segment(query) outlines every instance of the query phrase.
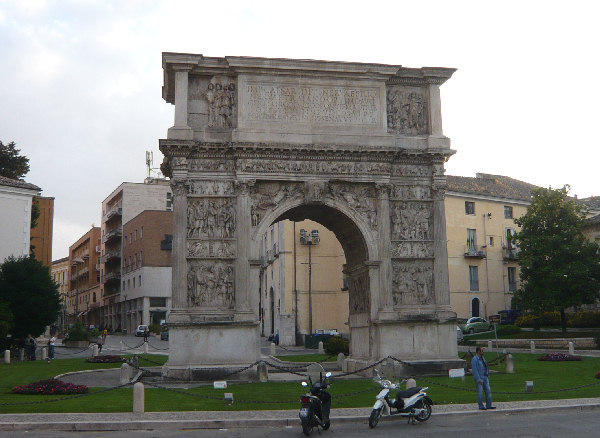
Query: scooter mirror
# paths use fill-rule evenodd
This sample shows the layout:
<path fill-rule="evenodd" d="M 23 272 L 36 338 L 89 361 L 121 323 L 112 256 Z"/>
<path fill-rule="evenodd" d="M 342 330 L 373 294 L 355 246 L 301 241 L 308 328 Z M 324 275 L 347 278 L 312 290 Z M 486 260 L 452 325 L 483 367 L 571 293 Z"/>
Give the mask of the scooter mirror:
<path fill-rule="evenodd" d="M 331 372 L 327 372 L 326 374 L 326 378 L 330 378 L 332 375 L 332 373 Z"/>
<path fill-rule="evenodd" d="M 302 381 L 301 384 L 303 387 L 307 387 L 308 385 L 306 381 Z"/>

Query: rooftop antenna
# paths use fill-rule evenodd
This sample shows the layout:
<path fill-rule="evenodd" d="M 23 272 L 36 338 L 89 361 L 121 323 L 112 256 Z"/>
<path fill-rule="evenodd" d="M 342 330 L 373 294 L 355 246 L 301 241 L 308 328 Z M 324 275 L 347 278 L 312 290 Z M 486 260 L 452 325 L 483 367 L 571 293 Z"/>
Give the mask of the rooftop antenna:
<path fill-rule="evenodd" d="M 146 151 L 146 164 L 148 172 L 147 178 L 152 178 L 151 174 L 153 170 L 156 174 L 156 177 L 159 178 L 161 177 L 160 169 L 152 167 L 153 165 L 153 152 L 151 151 Z"/>

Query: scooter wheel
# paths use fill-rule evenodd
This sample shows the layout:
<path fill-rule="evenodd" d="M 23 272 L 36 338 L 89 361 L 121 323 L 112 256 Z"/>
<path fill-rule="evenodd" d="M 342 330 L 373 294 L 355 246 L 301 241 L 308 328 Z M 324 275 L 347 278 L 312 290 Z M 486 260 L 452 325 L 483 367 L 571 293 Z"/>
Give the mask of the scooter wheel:
<path fill-rule="evenodd" d="M 308 420 L 301 422 L 302 426 L 302 430 L 304 434 L 304 435 L 309 436 L 312 434 L 313 427 L 309 424 L 311 422 Z"/>
<path fill-rule="evenodd" d="M 378 423 L 381 416 L 381 408 L 379 409 L 373 409 L 370 415 L 369 420 L 369 427 L 371 428 L 375 428 Z"/>
<path fill-rule="evenodd" d="M 323 425 L 323 427 L 322 425 L 323 430 L 328 430 L 330 427 L 330 420 L 327 420 Z"/>
<path fill-rule="evenodd" d="M 415 419 L 420 422 L 424 422 L 428 420 L 430 418 L 432 411 L 431 405 L 428 403 L 422 401 L 424 400 L 419 400 L 414 408 L 423 410 L 419 413 L 420 414 L 414 416 Z"/>

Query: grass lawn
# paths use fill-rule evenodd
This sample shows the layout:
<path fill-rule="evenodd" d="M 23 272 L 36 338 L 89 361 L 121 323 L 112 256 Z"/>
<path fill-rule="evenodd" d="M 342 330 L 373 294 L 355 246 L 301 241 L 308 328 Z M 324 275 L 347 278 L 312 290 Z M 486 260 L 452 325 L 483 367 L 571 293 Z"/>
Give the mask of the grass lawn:
<path fill-rule="evenodd" d="M 320 354 L 316 354 L 306 354 L 288 355 L 276 356 L 279 360 L 283 361 L 292 362 L 337 362 L 337 355 Z"/>
<path fill-rule="evenodd" d="M 84 359 L 57 359 L 49 365 L 40 361 L 0 365 L 0 413 L 85 412 L 119 412 L 132 410 L 132 391 L 130 387 L 106 391 L 99 388 L 90 390 L 90 395 L 49 403 L 6 405 L 12 403 L 27 403 L 73 396 L 40 396 L 11 394 L 12 387 L 55 376 L 68 371 L 116 367 L 120 364 L 87 364 Z M 594 376 L 600 369 L 600 358 L 585 358 L 580 362 L 537 362 L 538 355 L 515 354 L 515 374 L 509 375 L 503 373 L 504 363 L 491 368 L 501 372 L 491 376 L 491 385 L 495 401 L 503 401 L 595 397 L 600 396 L 600 385 L 573 390 L 544 394 L 539 392 L 573 387 L 588 384 L 600 383 Z M 299 382 L 231 383 L 226 390 L 215 390 L 209 385 L 187 390 L 183 389 L 169 390 L 146 387 L 146 411 L 166 411 L 295 409 L 299 407 L 299 396 L 305 392 Z M 417 378 L 417 385 L 429 387 L 428 393 L 436 404 L 461 403 L 477 403 L 472 376 L 466 376 L 464 381 L 447 377 Z M 380 388 L 371 379 L 336 380 L 330 389 L 333 399 L 333 407 L 371 407 Z M 223 392 L 233 392 L 234 404 L 228 407 L 223 400 Z M 534 380 L 534 393 L 529 394 L 523 393 L 526 380 Z M 490 353 L 486 355 L 489 361 L 497 355 Z M 149 356 L 152 360 L 159 361 L 161 356 Z M 502 392 L 517 392 L 520 394 L 502 394 Z"/>

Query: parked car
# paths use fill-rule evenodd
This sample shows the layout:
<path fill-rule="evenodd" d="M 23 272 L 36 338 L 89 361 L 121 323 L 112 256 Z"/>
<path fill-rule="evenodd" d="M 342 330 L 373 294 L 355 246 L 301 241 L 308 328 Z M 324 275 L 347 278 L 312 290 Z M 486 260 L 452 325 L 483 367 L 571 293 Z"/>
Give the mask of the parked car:
<path fill-rule="evenodd" d="M 460 327 L 458 325 L 457 327 L 457 343 L 461 343 L 464 339 L 464 336 L 462 331 Z"/>
<path fill-rule="evenodd" d="M 482 317 L 472 317 L 467 320 L 465 325 L 461 327 L 463 333 L 467 333 L 472 334 L 478 332 L 483 332 L 491 330 L 491 324 Z"/>
<path fill-rule="evenodd" d="M 161 329 L 160 335 L 160 339 L 163 340 L 168 341 L 169 339 L 169 332 L 168 327 L 164 326 Z"/>
<path fill-rule="evenodd" d="M 143 337 L 145 332 L 146 331 L 148 330 L 148 326 L 146 325 L 138 325 L 138 326 L 135 332 L 135 336 L 138 337 Z"/>

